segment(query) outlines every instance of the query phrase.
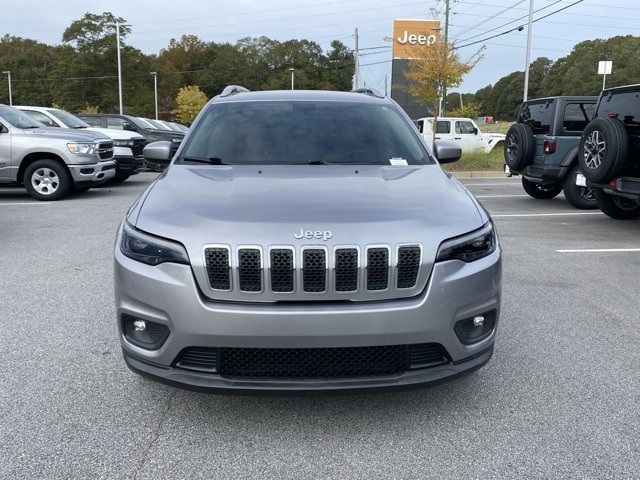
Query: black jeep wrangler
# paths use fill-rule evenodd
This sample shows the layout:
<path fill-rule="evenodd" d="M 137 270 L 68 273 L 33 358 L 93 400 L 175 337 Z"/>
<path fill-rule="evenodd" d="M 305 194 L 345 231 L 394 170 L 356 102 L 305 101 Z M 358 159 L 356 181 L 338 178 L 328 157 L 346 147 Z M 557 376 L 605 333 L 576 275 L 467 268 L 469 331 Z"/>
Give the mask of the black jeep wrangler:
<path fill-rule="evenodd" d="M 627 86 L 607 89 L 602 92 L 599 98 L 594 119 L 585 127 L 580 144 L 580 166 L 587 180 L 587 184 L 594 188 L 598 207 L 608 216 L 618 219 L 634 219 L 640 217 L 640 85 Z"/>
<path fill-rule="evenodd" d="M 516 123 L 511 126 L 507 133 L 504 146 L 505 172 L 512 174 L 521 174 L 523 187 L 527 194 L 536 199 L 552 199 L 564 190 L 565 198 L 575 207 L 581 209 L 597 208 L 594 189 L 588 187 L 578 165 L 578 152 L 582 132 L 592 118 L 597 100 L 596 96 L 559 96 L 530 100 L 523 103 L 520 109 Z"/>

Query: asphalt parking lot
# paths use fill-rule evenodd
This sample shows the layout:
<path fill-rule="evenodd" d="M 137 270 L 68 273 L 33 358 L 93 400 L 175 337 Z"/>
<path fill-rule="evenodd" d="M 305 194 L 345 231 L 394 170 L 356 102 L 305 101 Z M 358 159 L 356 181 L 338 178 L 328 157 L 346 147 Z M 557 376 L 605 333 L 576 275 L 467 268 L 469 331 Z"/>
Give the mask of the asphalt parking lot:
<path fill-rule="evenodd" d="M 422 390 L 347 396 L 261 397 L 204 395 L 175 389 L 141 378 L 125 369 L 116 333 L 112 281 L 112 248 L 116 228 L 127 209 L 155 174 L 143 173 L 118 186 L 95 189 L 59 202 L 38 204 L 19 189 L 0 189 L 0 478 L 135 478 L 139 479 L 182 478 L 638 478 L 640 470 L 640 365 L 639 333 L 640 221 L 616 222 L 596 211 L 577 211 L 561 197 L 548 201 L 534 200 L 524 194 L 518 179 L 470 179 L 464 181 L 493 215 L 504 247 L 503 310 L 494 358 L 486 367 L 464 378 Z"/>

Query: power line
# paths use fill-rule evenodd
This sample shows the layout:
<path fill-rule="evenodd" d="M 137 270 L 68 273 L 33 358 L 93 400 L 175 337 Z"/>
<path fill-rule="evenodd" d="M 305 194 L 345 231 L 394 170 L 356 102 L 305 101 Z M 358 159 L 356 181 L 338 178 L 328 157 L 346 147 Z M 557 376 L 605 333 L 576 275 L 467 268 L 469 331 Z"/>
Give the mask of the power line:
<path fill-rule="evenodd" d="M 527 0 L 518 0 L 517 2 L 503 9 L 495 14 L 484 20 L 476 24 L 457 34 L 453 36 L 453 39 L 462 35 L 476 27 L 481 25 L 490 20 L 497 17 L 502 14 L 512 9 L 525 2 Z"/>
<path fill-rule="evenodd" d="M 454 48 L 458 49 L 477 44 L 512 32 L 516 30 L 520 30 L 522 27 L 516 27 L 511 29 L 489 37 L 469 43 L 462 45 L 455 46 Z M 537 22 L 566 9 L 571 7 L 584 1 L 585 0 L 578 0 L 555 11 L 543 16 L 536 19 L 532 20 L 532 24 L 533 23 Z M 476 37 L 482 35 L 476 35 Z"/>

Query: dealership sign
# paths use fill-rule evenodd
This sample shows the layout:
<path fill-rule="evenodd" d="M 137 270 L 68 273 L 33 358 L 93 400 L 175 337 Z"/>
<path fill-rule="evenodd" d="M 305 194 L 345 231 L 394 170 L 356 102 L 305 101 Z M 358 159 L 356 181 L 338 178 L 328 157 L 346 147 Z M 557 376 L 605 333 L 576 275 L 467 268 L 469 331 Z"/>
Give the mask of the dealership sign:
<path fill-rule="evenodd" d="M 418 58 L 424 55 L 424 49 L 436 43 L 440 37 L 440 22 L 437 20 L 424 20 L 394 19 L 393 38 L 393 58 L 403 59 Z"/>

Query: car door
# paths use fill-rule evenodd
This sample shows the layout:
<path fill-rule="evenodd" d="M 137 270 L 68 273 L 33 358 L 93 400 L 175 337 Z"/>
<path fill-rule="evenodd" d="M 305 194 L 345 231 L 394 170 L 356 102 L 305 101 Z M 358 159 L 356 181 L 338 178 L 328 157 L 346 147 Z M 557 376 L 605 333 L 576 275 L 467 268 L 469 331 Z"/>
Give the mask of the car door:
<path fill-rule="evenodd" d="M 477 134 L 477 129 L 471 121 L 467 120 L 455 120 L 455 133 L 453 138 L 455 142 L 459 143 L 463 152 L 472 152 L 481 148 L 480 141 L 481 140 Z"/>
<path fill-rule="evenodd" d="M 449 141 L 453 139 L 451 127 L 451 121 L 447 120 L 436 120 L 436 129 L 435 140 L 445 140 Z"/>
<path fill-rule="evenodd" d="M 0 181 L 5 181 L 9 179 L 11 170 L 11 136 L 7 127 L 0 121 Z"/>

